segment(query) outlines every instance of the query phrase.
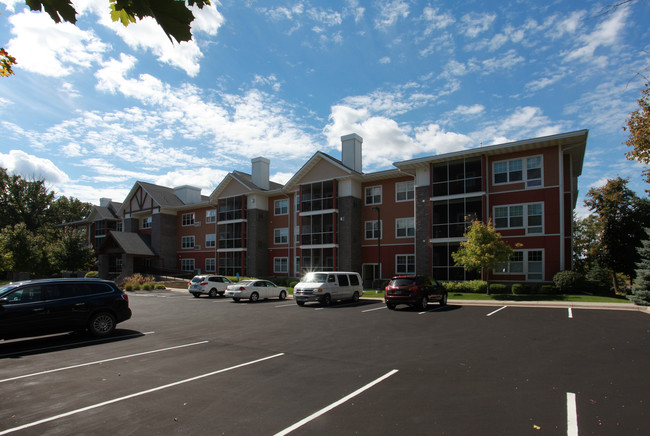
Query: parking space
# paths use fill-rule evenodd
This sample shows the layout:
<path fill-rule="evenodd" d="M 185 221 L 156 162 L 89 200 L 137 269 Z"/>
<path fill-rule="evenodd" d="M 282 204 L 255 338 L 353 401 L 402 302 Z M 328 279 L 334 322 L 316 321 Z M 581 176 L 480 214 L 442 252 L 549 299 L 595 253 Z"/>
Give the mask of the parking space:
<path fill-rule="evenodd" d="M 650 316 L 640 312 L 482 306 L 432 305 L 424 312 L 400 306 L 396 311 L 386 310 L 379 299 L 322 307 L 314 303 L 299 308 L 291 299 L 236 303 L 224 298 L 194 298 L 186 293 L 163 292 L 131 295 L 132 319 L 120 325 L 115 338 L 98 341 L 83 335 L 61 335 L 39 339 L 8 341 L 0 344 L 0 391 L 7 406 L 0 409 L 0 434 L 334 434 L 519 434 L 534 433 L 571 434 L 573 423 L 580 433 L 611 434 L 642 434 L 649 409 L 650 382 L 644 375 L 650 362 Z"/>

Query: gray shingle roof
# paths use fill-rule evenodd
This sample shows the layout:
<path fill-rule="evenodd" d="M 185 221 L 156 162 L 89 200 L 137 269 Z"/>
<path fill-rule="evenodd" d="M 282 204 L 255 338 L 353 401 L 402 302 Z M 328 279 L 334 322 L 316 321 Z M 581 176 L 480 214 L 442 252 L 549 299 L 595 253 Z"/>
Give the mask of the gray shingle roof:
<path fill-rule="evenodd" d="M 140 234 L 129 232 L 121 232 L 111 231 L 109 234 L 120 247 L 126 255 L 147 256 L 157 256 L 147 244 Z"/>

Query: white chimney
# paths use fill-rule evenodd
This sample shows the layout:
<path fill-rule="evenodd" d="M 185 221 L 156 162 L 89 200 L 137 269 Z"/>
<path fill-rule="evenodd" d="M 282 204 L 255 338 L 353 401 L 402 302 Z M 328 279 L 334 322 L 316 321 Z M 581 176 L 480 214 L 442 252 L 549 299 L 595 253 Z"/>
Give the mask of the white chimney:
<path fill-rule="evenodd" d="M 344 165 L 359 173 L 362 173 L 362 147 L 363 139 L 358 135 L 354 133 L 341 137 L 342 145 L 342 161 Z"/>
<path fill-rule="evenodd" d="M 259 157 L 252 159 L 252 180 L 254 184 L 260 188 L 265 190 L 269 190 L 270 186 L 269 170 L 270 168 L 270 160 L 263 157 Z"/>
<path fill-rule="evenodd" d="M 175 195 L 185 204 L 195 204 L 201 202 L 201 188 L 186 185 L 178 187 L 175 187 L 174 190 Z"/>

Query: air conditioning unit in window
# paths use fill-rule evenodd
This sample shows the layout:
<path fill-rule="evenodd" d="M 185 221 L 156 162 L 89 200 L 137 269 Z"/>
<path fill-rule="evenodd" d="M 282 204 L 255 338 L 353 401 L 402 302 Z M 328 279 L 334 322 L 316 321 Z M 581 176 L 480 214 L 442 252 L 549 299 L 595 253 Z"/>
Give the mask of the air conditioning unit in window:
<path fill-rule="evenodd" d="M 195 227 L 197 227 L 201 225 L 201 222 L 199 221 L 195 221 L 194 224 Z"/>
<path fill-rule="evenodd" d="M 201 249 L 201 246 L 200 245 L 196 245 L 195 244 L 194 249 Z"/>

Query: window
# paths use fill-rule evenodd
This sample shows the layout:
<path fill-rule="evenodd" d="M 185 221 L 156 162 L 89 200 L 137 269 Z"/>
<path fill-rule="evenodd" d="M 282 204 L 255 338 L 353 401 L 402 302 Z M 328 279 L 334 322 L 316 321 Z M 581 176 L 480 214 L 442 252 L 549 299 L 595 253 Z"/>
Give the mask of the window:
<path fill-rule="evenodd" d="M 495 184 L 502 184 L 526 181 L 526 187 L 542 186 L 542 156 L 534 156 L 523 159 L 517 159 L 506 161 L 495 162 L 493 165 L 494 181 Z M 525 162 L 525 173 L 523 166 Z"/>
<path fill-rule="evenodd" d="M 496 229 L 504 229 L 525 228 L 527 234 L 539 234 L 543 233 L 543 203 L 531 203 L 523 205 L 499 206 L 494 208 L 494 224 Z"/>
<path fill-rule="evenodd" d="M 194 225 L 195 221 L 195 214 L 193 213 L 182 214 L 182 226 L 187 226 Z"/>
<path fill-rule="evenodd" d="M 240 222 L 234 222 L 236 223 L 218 224 L 218 249 L 241 248 L 245 248 L 245 241 L 244 234 L 245 230 L 244 223 Z"/>
<path fill-rule="evenodd" d="M 207 234 L 206 236 L 205 243 L 205 247 L 208 248 L 212 248 L 216 247 L 216 234 Z"/>
<path fill-rule="evenodd" d="M 146 217 L 142 219 L 142 229 L 148 229 L 152 228 L 152 217 Z"/>
<path fill-rule="evenodd" d="M 226 276 L 234 276 L 238 275 L 243 276 L 245 268 L 245 258 L 242 252 L 226 252 L 224 253 L 219 253 L 219 259 L 218 274 Z"/>
<path fill-rule="evenodd" d="M 287 244 L 288 242 L 288 228 L 280 228 L 278 229 L 274 229 L 274 243 L 277 244 Z"/>
<path fill-rule="evenodd" d="M 414 181 L 408 181 L 406 182 L 400 182 L 396 183 L 395 187 L 396 195 L 396 201 L 398 202 L 412 200 L 414 199 Z"/>
<path fill-rule="evenodd" d="M 532 281 L 540 281 L 544 279 L 543 268 L 543 250 L 515 250 L 511 259 L 506 265 L 499 265 L 494 271 L 495 274 L 521 274 L 526 275 L 526 279 Z"/>
<path fill-rule="evenodd" d="M 433 196 L 443 196 L 474 193 L 482 191 L 482 170 L 481 158 L 469 158 L 434 164 L 431 166 L 432 176 L 432 192 Z"/>
<path fill-rule="evenodd" d="M 380 222 L 375 220 L 376 221 L 365 221 L 365 239 L 376 239 L 381 238 L 381 227 Z"/>
<path fill-rule="evenodd" d="M 218 221 L 227 221 L 234 220 L 245 219 L 244 209 L 245 201 L 245 196 L 239 196 L 235 197 L 231 197 L 218 200 Z"/>
<path fill-rule="evenodd" d="M 320 182 L 305 185 L 301 185 L 299 197 L 300 202 L 300 209 L 302 212 L 326 210 L 330 210 L 335 208 L 335 192 L 336 182 L 332 180 L 328 181 Z"/>
<path fill-rule="evenodd" d="M 382 204 L 382 186 L 373 186 L 371 187 L 365 187 L 365 204 L 369 205 Z"/>
<path fill-rule="evenodd" d="M 415 274 L 415 255 L 408 254 L 410 255 L 396 255 L 396 261 L 395 270 L 396 274 Z"/>
<path fill-rule="evenodd" d="M 483 203 L 481 197 L 468 197 L 466 198 L 458 198 L 446 200 L 434 201 L 432 207 L 433 237 L 438 239 L 447 238 L 461 238 L 465 232 L 468 225 L 475 219 L 483 220 Z"/>
<path fill-rule="evenodd" d="M 287 215 L 288 213 L 288 199 L 284 199 L 280 200 L 275 200 L 274 203 L 274 214 L 277 215 Z"/>
<path fill-rule="evenodd" d="M 274 258 L 274 273 L 288 273 L 288 258 L 284 257 L 278 257 Z"/>
<path fill-rule="evenodd" d="M 215 272 L 216 270 L 216 258 L 207 258 L 205 261 L 205 271 L 208 272 Z"/>
<path fill-rule="evenodd" d="M 206 211 L 206 215 L 205 222 L 208 223 L 215 223 L 216 221 L 216 209 L 211 209 L 213 210 L 208 210 Z"/>
<path fill-rule="evenodd" d="M 407 218 L 399 218 L 395 220 L 396 226 L 396 237 L 399 238 L 411 237 L 415 236 L 414 217 L 409 217 Z"/>
<path fill-rule="evenodd" d="M 195 238 L 192 234 L 192 236 L 183 236 L 182 239 L 182 248 L 185 249 L 193 249 L 195 245 Z"/>
<path fill-rule="evenodd" d="M 181 270 L 184 271 L 190 272 L 195 270 L 195 259 L 181 259 Z"/>
<path fill-rule="evenodd" d="M 332 212 L 320 215 L 316 215 L 302 216 L 300 220 L 301 225 L 300 232 L 301 244 L 304 246 L 313 245 L 330 244 L 334 244 L 334 224 L 336 217 Z"/>

